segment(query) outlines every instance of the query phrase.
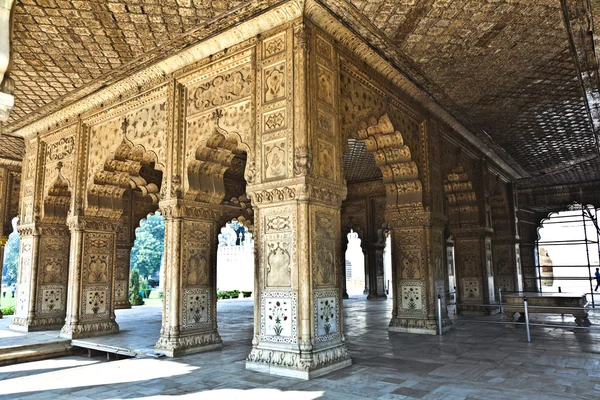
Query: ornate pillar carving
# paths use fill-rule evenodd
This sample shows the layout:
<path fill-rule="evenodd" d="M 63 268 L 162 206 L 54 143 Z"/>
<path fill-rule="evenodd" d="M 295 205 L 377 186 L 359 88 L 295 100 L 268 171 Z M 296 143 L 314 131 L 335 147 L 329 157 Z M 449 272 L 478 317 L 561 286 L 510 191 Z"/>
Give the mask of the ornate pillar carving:
<path fill-rule="evenodd" d="M 516 230 L 516 218 L 512 185 L 503 182 L 498 178 L 491 196 L 490 200 L 492 219 L 494 234 L 492 238 L 492 246 L 494 273 L 494 280 L 496 291 L 500 288 L 505 292 L 519 291 L 522 290 L 522 280 L 520 263 L 519 240 L 519 236 Z"/>
<path fill-rule="evenodd" d="M 120 220 L 100 217 L 80 216 L 68 217 L 68 223 L 71 233 L 70 262 L 67 303 L 67 313 L 65 323 L 59 336 L 72 339 L 101 335 L 118 332 L 119 328 L 115 320 L 114 308 L 115 302 L 113 291 L 115 272 L 116 239 L 120 224 Z"/>
<path fill-rule="evenodd" d="M 384 274 L 383 252 L 385 247 L 385 237 L 384 233 L 386 202 L 385 198 L 380 197 L 370 198 L 368 211 L 369 215 L 369 229 L 370 233 L 367 247 L 369 264 L 369 294 L 367 298 L 369 300 L 386 299 L 385 289 Z"/>
<path fill-rule="evenodd" d="M 28 331 L 60 328 L 64 323 L 66 308 L 70 234 L 65 222 L 70 204 L 71 196 L 69 186 L 62 173 L 64 163 L 51 158 L 56 152 L 47 149 L 46 143 L 39 139 L 32 139 L 26 143 L 24 181 L 21 193 L 22 203 L 18 230 L 21 237 L 18 279 L 18 289 L 15 316 L 11 322 L 10 329 Z M 63 160 L 67 163 L 72 158 L 68 153 Z"/>
<path fill-rule="evenodd" d="M 482 193 L 483 200 L 480 205 L 473 184 L 463 167 L 459 166 L 448 175 L 444 185 L 451 234 L 454 240 L 458 310 L 463 313 L 490 313 L 490 308 L 478 306 L 475 304 L 493 304 L 495 301 L 492 258 L 492 246 L 491 239 L 493 231 L 489 225 L 491 221 L 491 214 L 484 187 Z M 474 303 L 471 307 L 468 303 Z"/>
<path fill-rule="evenodd" d="M 389 222 L 392 235 L 393 263 L 394 303 L 389 329 L 395 331 L 417 333 L 436 334 L 437 330 L 436 310 L 437 304 L 437 295 L 442 295 L 443 325 L 444 331 L 449 330 L 451 325 L 446 311 L 445 278 L 443 259 L 444 244 L 443 239 L 443 230 L 445 219 L 443 215 L 429 212 L 416 208 L 407 207 L 398 209 L 388 208 Z"/>
<path fill-rule="evenodd" d="M 538 238 L 539 219 L 534 211 L 523 209 L 518 209 L 518 225 L 520 240 L 519 246 L 523 281 L 523 291 L 539 291 L 539 281 L 536 276 L 537 272 L 537 267 L 536 242 Z"/>
<path fill-rule="evenodd" d="M 170 357 L 216 349 L 222 346 L 221 337 L 217 331 L 216 308 L 216 272 L 217 234 L 223 222 L 224 209 L 218 205 L 185 200 L 173 199 L 160 202 L 160 209 L 165 219 L 165 276 L 161 277 L 164 283 L 163 317 L 160 338 L 154 347 L 156 352 L 165 354 Z"/>
<path fill-rule="evenodd" d="M 260 117 L 257 132 L 257 141 L 263 152 L 258 179 L 249 183 L 247 190 L 252 200 L 256 216 L 258 260 L 258 285 L 256 292 L 253 347 L 246 363 L 247 369 L 280 375 L 308 379 L 351 365 L 344 341 L 342 315 L 342 271 L 340 206 L 347 192 L 342 177 L 338 115 L 338 62 L 331 40 L 302 22 L 263 41 L 259 48 L 258 75 L 272 76 L 273 65 L 293 65 L 293 70 L 282 69 L 277 81 L 268 80 L 258 88 L 257 107 Z M 285 107 L 293 130 L 274 131 L 268 122 L 272 101 L 279 101 L 280 107 Z M 278 160 L 287 153 L 293 156 L 293 163 Z M 277 89 L 281 87 L 293 88 L 293 97 Z M 281 143 L 280 151 L 274 148 L 275 143 Z"/>

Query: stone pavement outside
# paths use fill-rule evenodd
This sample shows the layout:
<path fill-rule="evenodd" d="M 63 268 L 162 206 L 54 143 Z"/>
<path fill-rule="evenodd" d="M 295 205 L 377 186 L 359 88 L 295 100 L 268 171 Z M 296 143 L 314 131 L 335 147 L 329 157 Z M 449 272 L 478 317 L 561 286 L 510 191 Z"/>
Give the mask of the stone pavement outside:
<path fill-rule="evenodd" d="M 253 308 L 251 300 L 222 301 L 218 303 L 219 329 L 225 342 L 222 350 L 190 355 L 174 359 L 145 356 L 108 362 L 104 357 L 91 358 L 76 356 L 0 367 L 0 399 L 83 399 L 130 398 L 158 399 L 162 397 L 192 399 L 452 399 L 600 399 L 600 331 L 532 327 L 532 343 L 527 343 L 524 326 L 509 330 L 501 324 L 486 324 L 472 321 L 479 320 L 499 321 L 500 316 L 459 318 L 454 320 L 454 329 L 441 337 L 387 332 L 387 326 L 392 306 L 392 301 L 365 301 L 363 297 L 344 301 L 346 342 L 354 363 L 352 367 L 309 381 L 285 378 L 245 371 L 244 361 L 251 347 Z M 123 333 L 98 339 L 110 344 L 126 345 L 142 352 L 150 349 L 158 337 L 161 308 L 145 306 L 116 312 Z M 546 321 L 561 322 L 561 316 L 547 316 Z M 565 317 L 564 323 L 571 323 L 572 318 Z"/>

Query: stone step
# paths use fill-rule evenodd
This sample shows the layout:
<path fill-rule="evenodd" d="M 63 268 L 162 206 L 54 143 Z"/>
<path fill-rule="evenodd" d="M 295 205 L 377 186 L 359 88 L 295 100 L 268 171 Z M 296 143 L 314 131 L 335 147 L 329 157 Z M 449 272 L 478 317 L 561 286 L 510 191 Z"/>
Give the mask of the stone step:
<path fill-rule="evenodd" d="M 0 366 L 10 365 L 13 364 L 59 357 L 73 354 L 73 352 L 70 340 L 61 340 L 58 341 L 40 344 L 34 344 L 14 346 L 9 346 L 0 348 Z"/>

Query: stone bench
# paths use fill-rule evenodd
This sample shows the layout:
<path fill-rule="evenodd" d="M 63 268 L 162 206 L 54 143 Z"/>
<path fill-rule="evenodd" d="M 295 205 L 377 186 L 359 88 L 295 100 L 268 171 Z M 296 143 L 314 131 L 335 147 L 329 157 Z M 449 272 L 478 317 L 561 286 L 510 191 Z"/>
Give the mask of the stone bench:
<path fill-rule="evenodd" d="M 523 293 L 513 294 L 504 296 L 505 304 L 503 306 L 503 310 L 509 321 L 513 322 L 516 313 L 520 314 L 519 322 L 524 322 L 524 296 L 528 301 L 529 313 L 564 314 L 572 314 L 575 318 L 575 323 L 579 326 L 590 326 L 591 324 L 588 318 L 588 313 L 587 308 L 588 304 L 587 299 L 585 294 L 567 293 L 550 293 L 524 292 Z M 566 307 L 570 310 L 557 309 L 551 307 Z"/>

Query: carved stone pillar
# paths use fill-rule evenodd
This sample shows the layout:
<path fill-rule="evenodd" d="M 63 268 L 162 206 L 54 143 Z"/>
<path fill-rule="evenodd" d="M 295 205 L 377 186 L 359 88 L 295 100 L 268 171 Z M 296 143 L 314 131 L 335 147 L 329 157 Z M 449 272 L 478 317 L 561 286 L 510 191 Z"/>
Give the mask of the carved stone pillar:
<path fill-rule="evenodd" d="M 98 217 L 88 217 L 77 216 L 67 218 L 71 233 L 71 237 L 67 307 L 67 313 L 65 323 L 59 336 L 72 339 L 109 334 L 118 332 L 119 328 L 115 320 L 113 288 L 117 230 L 121 221 Z"/>
<path fill-rule="evenodd" d="M 129 286 L 130 264 L 130 257 L 132 246 L 132 242 L 117 240 L 116 246 L 115 275 L 114 293 L 115 299 L 115 309 L 128 309 L 132 307 L 129 300 Z"/>
<path fill-rule="evenodd" d="M 520 239 L 520 253 L 523 281 L 523 291 L 539 291 L 539 281 L 537 278 L 537 267 L 536 242 L 538 239 L 538 219 L 533 211 L 522 209 L 518 209 L 518 223 Z"/>
<path fill-rule="evenodd" d="M 351 361 L 345 348 L 342 327 L 342 313 L 341 290 L 343 264 L 339 263 L 340 241 L 341 228 L 339 206 L 325 203 L 323 196 L 334 196 L 339 198 L 345 189 L 338 187 L 338 194 L 320 192 L 325 188 L 309 187 L 309 191 L 301 194 L 302 186 L 280 189 L 285 194 L 285 201 L 268 204 L 264 197 L 271 197 L 268 191 L 255 191 L 252 197 L 257 211 L 259 247 L 259 288 L 255 307 L 260 308 L 260 319 L 255 322 L 255 332 L 252 351 L 248 357 L 247 369 L 280 375 L 309 379 L 350 365 Z"/>
<path fill-rule="evenodd" d="M 492 240 L 493 259 L 495 286 L 497 291 L 500 287 L 505 292 L 522 291 L 522 280 L 519 249 L 519 237 L 516 224 L 515 200 L 513 195 L 512 186 L 504 184 L 499 180 L 490 199 L 494 234 Z"/>
<path fill-rule="evenodd" d="M 18 278 L 18 289 L 15 315 L 9 327 L 14 330 L 27 331 L 58 329 L 62 327 L 65 319 L 69 257 L 69 246 L 70 238 L 69 231 L 66 225 L 61 225 L 34 223 L 35 224 L 22 225 L 18 228 L 21 238 Z"/>
<path fill-rule="evenodd" d="M 449 330 L 451 325 L 446 308 L 446 283 L 443 259 L 444 246 L 443 239 L 444 216 L 416 209 L 408 208 L 404 210 L 388 209 L 389 223 L 392 235 L 393 263 L 393 289 L 395 293 L 392 317 L 388 330 L 404 332 L 432 334 L 437 334 L 437 296 L 441 295 L 442 303 L 443 331 Z"/>
<path fill-rule="evenodd" d="M 493 313 L 494 309 L 477 304 L 495 304 L 492 247 L 491 211 L 487 192 L 485 179 L 477 195 L 473 184 L 463 166 L 459 165 L 448 175 L 444 185 L 450 230 L 454 243 L 454 249 L 458 306 L 457 311 L 464 313 Z M 483 171 L 482 175 L 487 176 Z"/>
<path fill-rule="evenodd" d="M 253 348 L 246 362 L 247 369 L 274 374 L 309 379 L 351 365 L 344 341 L 342 317 L 342 283 L 340 207 L 347 192 L 342 178 L 338 115 L 338 87 L 339 67 L 333 44 L 326 36 L 301 23 L 275 37 L 264 39 L 263 54 L 271 54 L 271 43 L 285 38 L 294 48 L 257 63 L 261 76 L 273 76 L 273 65 L 293 65 L 293 74 L 277 75 L 293 92 L 293 100 L 282 91 L 273 92 L 273 88 L 279 89 L 278 81 L 266 80 L 259 100 L 261 120 L 267 120 L 273 112 L 264 103 L 280 101 L 281 107 L 287 106 L 291 130 L 281 130 L 263 136 L 261 172 L 256 182 L 249 182 L 247 189 L 256 212 L 257 240 L 259 259 Z M 267 124 L 258 123 L 257 135 L 274 130 Z M 293 163 L 278 161 L 287 154 L 293 154 Z"/>
<path fill-rule="evenodd" d="M 455 227 L 451 229 L 454 240 L 455 257 L 458 305 L 457 310 L 462 313 L 490 314 L 495 311 L 487 307 L 477 306 L 476 304 L 495 304 L 494 281 L 492 262 L 492 231 L 482 227 L 460 228 Z M 473 306 L 468 305 L 470 302 Z"/>
<path fill-rule="evenodd" d="M 384 272 L 383 255 L 385 247 L 385 242 L 378 241 L 370 245 L 369 258 L 370 263 L 373 267 L 368 271 L 370 272 L 369 279 L 370 284 L 368 300 L 385 299 L 387 298 L 385 291 Z"/>
<path fill-rule="evenodd" d="M 221 219 L 223 212 L 218 205 L 173 199 L 160 202 L 160 208 L 165 220 L 165 276 L 161 277 L 164 282 L 164 295 L 162 325 L 159 339 L 154 348 L 155 352 L 164 354 L 171 357 L 217 349 L 222 346 L 221 337 L 217 331 L 216 308 L 216 272 L 217 235 L 222 223 Z"/>

